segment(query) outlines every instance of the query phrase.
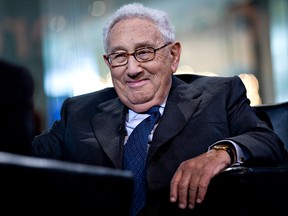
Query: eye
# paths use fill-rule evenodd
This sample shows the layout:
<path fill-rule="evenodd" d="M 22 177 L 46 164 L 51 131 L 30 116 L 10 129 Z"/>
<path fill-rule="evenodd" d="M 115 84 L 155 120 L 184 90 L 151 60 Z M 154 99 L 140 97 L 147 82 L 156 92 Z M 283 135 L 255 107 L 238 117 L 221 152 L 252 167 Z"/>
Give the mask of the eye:
<path fill-rule="evenodd" d="M 148 48 L 142 48 L 144 49 L 137 50 L 137 55 L 144 55 L 148 53 L 153 53 L 153 50 L 152 50 Z"/>
<path fill-rule="evenodd" d="M 120 53 L 115 53 L 111 55 L 112 59 L 117 59 L 126 58 L 127 57 L 127 53 L 122 52 Z"/>
<path fill-rule="evenodd" d="M 146 59 L 150 58 L 151 54 L 155 53 L 154 52 L 154 50 L 150 48 L 143 48 L 138 50 L 135 52 L 135 53 L 138 58 L 146 60 L 144 59 Z"/>

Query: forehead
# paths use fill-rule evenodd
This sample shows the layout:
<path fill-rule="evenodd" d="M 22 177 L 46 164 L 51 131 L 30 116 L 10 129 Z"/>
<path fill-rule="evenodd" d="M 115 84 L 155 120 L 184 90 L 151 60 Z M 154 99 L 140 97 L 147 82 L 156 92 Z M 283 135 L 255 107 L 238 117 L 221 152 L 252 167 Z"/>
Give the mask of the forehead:
<path fill-rule="evenodd" d="M 134 49 L 137 44 L 147 44 L 151 45 L 160 43 L 164 40 L 162 35 L 157 26 L 151 21 L 146 19 L 134 18 L 127 18 L 116 23 L 110 31 L 108 39 L 109 43 L 108 47 L 112 48 L 116 47 L 121 46 L 129 48 Z"/>

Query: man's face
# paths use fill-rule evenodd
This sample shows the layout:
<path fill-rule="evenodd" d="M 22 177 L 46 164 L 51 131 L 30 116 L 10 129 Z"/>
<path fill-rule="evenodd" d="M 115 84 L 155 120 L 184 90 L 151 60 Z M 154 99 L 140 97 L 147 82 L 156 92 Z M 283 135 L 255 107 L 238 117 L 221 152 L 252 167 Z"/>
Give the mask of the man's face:
<path fill-rule="evenodd" d="M 178 65 L 180 53 L 180 44 L 176 43 L 167 46 L 157 51 L 153 60 L 146 62 L 138 62 L 133 55 L 128 56 L 128 62 L 126 65 L 114 67 L 110 65 L 104 55 L 104 59 L 111 71 L 112 81 L 121 101 L 131 109 L 137 112 L 141 112 L 145 111 L 154 105 L 160 105 L 166 98 L 169 92 L 171 85 L 171 74 L 175 72 Z M 147 47 L 151 47 L 156 49 L 165 45 L 165 42 L 162 35 L 156 26 L 151 21 L 137 18 L 125 19 L 117 23 L 110 31 L 108 43 L 108 54 L 122 52 L 132 53 L 139 48 Z M 175 61 L 175 49 L 178 49 L 179 55 Z"/>

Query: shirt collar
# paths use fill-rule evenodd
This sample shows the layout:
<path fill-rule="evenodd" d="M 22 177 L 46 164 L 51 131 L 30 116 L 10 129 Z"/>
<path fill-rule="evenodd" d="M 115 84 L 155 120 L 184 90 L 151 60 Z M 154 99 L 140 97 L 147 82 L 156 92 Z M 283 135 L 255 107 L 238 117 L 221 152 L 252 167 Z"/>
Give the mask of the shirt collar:
<path fill-rule="evenodd" d="M 137 113 L 130 109 L 128 109 L 128 112 L 127 119 L 129 123 L 131 120 L 136 120 L 134 119 L 140 118 L 142 119 L 149 115 L 150 114 L 146 114 L 140 113 L 142 114 Z M 166 99 L 160 106 L 159 110 L 162 116 L 162 114 L 163 114 L 166 103 Z"/>

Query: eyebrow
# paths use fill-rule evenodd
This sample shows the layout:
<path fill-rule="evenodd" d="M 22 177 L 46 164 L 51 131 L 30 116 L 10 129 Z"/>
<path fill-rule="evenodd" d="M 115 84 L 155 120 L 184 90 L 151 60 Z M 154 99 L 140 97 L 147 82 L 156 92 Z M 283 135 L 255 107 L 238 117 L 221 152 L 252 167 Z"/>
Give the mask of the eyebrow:
<path fill-rule="evenodd" d="M 145 42 L 137 43 L 135 45 L 136 48 L 132 51 L 130 52 L 133 52 L 138 49 L 144 47 L 152 47 L 156 44 L 152 44 L 152 43 L 148 41 L 143 41 Z M 119 51 L 123 51 L 128 52 L 128 50 L 122 46 L 117 46 L 113 48 L 109 53 L 114 53 Z"/>

